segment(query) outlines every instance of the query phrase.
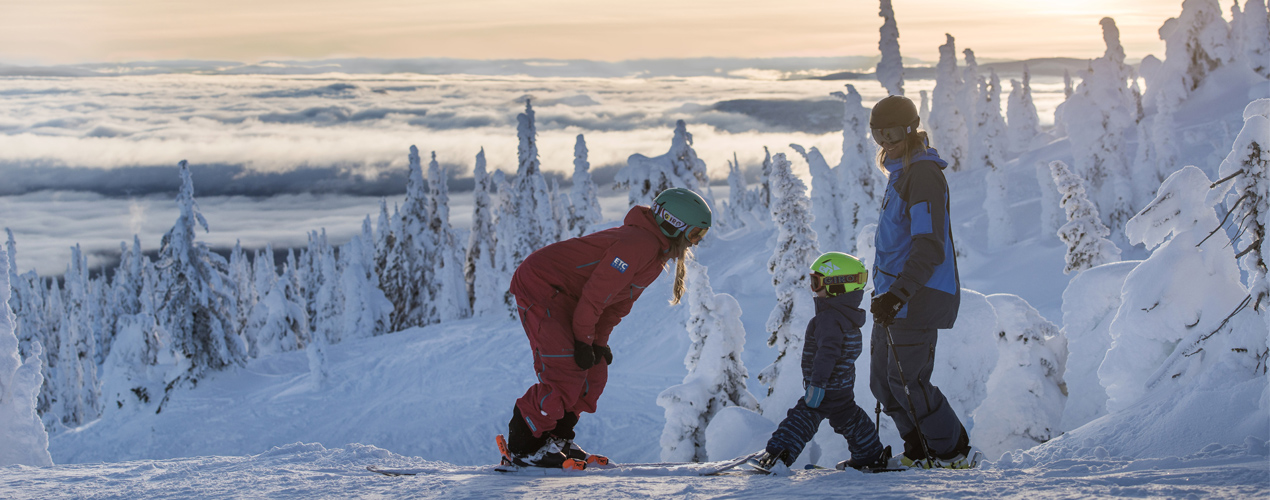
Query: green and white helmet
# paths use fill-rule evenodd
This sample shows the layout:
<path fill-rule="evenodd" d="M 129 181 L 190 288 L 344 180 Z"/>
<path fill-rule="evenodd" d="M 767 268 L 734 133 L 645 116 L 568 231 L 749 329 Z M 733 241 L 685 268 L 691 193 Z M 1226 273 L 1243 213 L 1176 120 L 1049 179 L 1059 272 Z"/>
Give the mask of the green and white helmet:
<path fill-rule="evenodd" d="M 668 238 L 675 238 L 683 234 L 694 244 L 700 242 L 712 224 L 712 212 L 702 197 L 690 190 L 682 188 L 670 188 L 659 193 L 650 207 L 661 230 Z"/>
<path fill-rule="evenodd" d="M 811 273 L 811 287 L 814 292 L 824 288 L 829 296 L 833 296 L 863 289 L 867 282 L 868 273 L 864 266 L 856 257 L 840 252 L 827 252 L 816 259 L 810 267 Z"/>

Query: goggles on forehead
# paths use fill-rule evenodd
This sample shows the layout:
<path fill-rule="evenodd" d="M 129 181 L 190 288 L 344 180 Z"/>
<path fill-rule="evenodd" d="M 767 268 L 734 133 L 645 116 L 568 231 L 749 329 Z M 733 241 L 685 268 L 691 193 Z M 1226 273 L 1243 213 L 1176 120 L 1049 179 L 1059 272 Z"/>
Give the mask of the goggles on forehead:
<path fill-rule="evenodd" d="M 810 286 L 813 292 L 818 292 L 822 289 L 827 289 L 828 293 L 833 294 L 846 293 L 845 285 L 850 284 L 862 284 L 866 282 L 867 277 L 867 273 L 863 272 L 855 274 L 825 277 L 819 273 L 810 273 Z"/>
<path fill-rule="evenodd" d="M 701 227 L 689 225 L 685 225 L 683 228 L 677 227 L 670 221 L 664 219 L 659 225 L 665 232 L 669 233 L 671 238 L 678 237 L 681 233 L 693 244 L 699 243 L 705 236 L 709 229 Z"/>
<path fill-rule="evenodd" d="M 902 126 L 894 126 L 896 127 L 876 128 L 871 128 L 872 136 L 876 143 L 880 145 L 891 144 L 902 142 L 906 137 L 910 127 Z"/>

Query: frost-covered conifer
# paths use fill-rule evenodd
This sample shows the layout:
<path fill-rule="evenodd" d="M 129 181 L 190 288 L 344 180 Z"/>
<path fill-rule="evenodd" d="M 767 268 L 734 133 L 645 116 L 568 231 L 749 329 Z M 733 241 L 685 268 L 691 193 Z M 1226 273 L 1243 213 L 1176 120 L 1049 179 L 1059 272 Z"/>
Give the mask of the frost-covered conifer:
<path fill-rule="evenodd" d="M 1243 115 L 1244 125 L 1236 139 L 1231 150 L 1219 167 L 1218 177 L 1222 179 L 1232 178 L 1230 183 L 1221 187 L 1230 190 L 1226 197 L 1226 204 L 1238 225 L 1240 265 L 1246 276 L 1246 283 L 1253 308 L 1260 312 L 1265 323 L 1270 326 L 1270 313 L 1265 312 L 1270 305 L 1270 280 L 1267 276 L 1267 264 L 1270 260 L 1270 246 L 1264 242 L 1270 217 L 1270 155 L 1267 151 L 1270 147 L 1270 99 L 1259 99 L 1246 106 Z"/>
<path fill-rule="evenodd" d="M 98 346 L 95 330 L 94 317 L 99 314 L 96 310 L 96 298 L 92 295 L 88 275 L 86 258 L 82 255 L 79 244 L 72 248 L 72 260 L 65 274 L 65 306 L 62 324 L 59 359 L 63 361 L 60 373 L 62 380 L 60 397 L 63 402 L 62 422 L 69 427 L 77 427 L 97 418 L 100 414 L 101 408 L 99 401 L 100 390 L 97 370 L 96 353 Z"/>
<path fill-rule="evenodd" d="M 1229 27 L 1222 17 L 1221 9 L 1217 0 L 1185 0 L 1182 4 L 1182 12 L 1178 17 L 1166 20 L 1159 30 L 1160 39 L 1164 40 L 1166 48 L 1160 79 L 1179 81 L 1182 87 L 1182 99 L 1199 87 L 1207 77 L 1219 68 L 1232 62 L 1236 56 Z"/>
<path fill-rule="evenodd" d="M 904 95 L 903 84 L 903 66 L 898 39 L 899 35 L 891 0 L 880 0 L 880 9 L 879 16 L 883 18 L 884 22 L 880 30 L 879 48 L 881 57 L 876 69 L 877 78 L 890 95 Z"/>
<path fill-rule="evenodd" d="M 658 396 L 657 404 L 665 409 L 666 423 L 660 441 L 662 449 L 661 459 L 665 461 L 705 461 L 709 459 L 706 452 L 705 431 L 714 415 L 722 408 L 732 406 L 757 409 L 757 401 L 746 388 L 747 371 L 741 358 L 745 340 L 745 330 L 740 320 L 741 310 L 739 303 L 730 294 L 715 294 L 709 282 L 706 267 L 691 259 L 687 264 L 687 274 L 685 278 L 686 301 L 689 307 L 688 334 L 692 343 L 685 358 L 688 373 L 681 384 L 668 388 Z"/>
<path fill-rule="evenodd" d="M 1069 432 L 1107 413 L 1107 392 L 1098 379 L 1098 369 L 1111 345 L 1110 326 L 1122 303 L 1121 292 L 1127 276 L 1137 265 L 1139 261 L 1126 261 L 1099 266 L 1076 274 L 1063 292 L 1061 334 L 1067 341 L 1068 355 L 1064 380 L 1067 385 L 1068 400 L 1064 406 L 1060 429 Z"/>
<path fill-rule="evenodd" d="M 973 166 L 986 168 L 984 208 L 988 222 L 987 237 L 989 248 L 999 249 L 1013 243 L 1011 208 L 1008 195 L 1004 156 L 1007 148 L 1007 141 L 1005 123 L 1001 114 L 1000 99 L 1001 93 L 1000 82 L 995 70 L 991 70 L 989 80 L 979 80 L 982 89 L 977 107 L 975 133 L 973 141 L 977 148 L 971 148 L 978 153 L 972 160 Z"/>
<path fill-rule="evenodd" d="M 364 239 L 368 231 L 364 231 L 363 236 L 354 238 L 340 248 L 341 269 L 340 282 L 344 304 L 342 315 L 343 338 L 365 338 L 381 335 L 387 332 L 392 311 L 392 305 L 378 287 L 378 283 L 365 256 L 369 251 Z M 369 227 L 369 218 L 367 218 L 363 227 Z"/>
<path fill-rule="evenodd" d="M 810 198 L 812 215 L 811 226 L 817 235 L 819 252 L 832 251 L 847 251 L 847 241 L 853 234 L 846 233 L 847 227 L 841 222 L 844 218 L 841 212 L 845 201 L 841 199 L 843 193 L 839 185 L 838 172 L 830 168 L 821 153 L 814 147 L 809 152 L 797 144 L 790 144 L 790 148 L 796 151 L 807 161 L 811 178 Z"/>
<path fill-rule="evenodd" d="M 1270 14 L 1267 10 L 1267 3 L 1263 0 L 1247 0 L 1244 5 L 1243 13 L 1240 17 L 1240 36 L 1245 59 L 1254 71 L 1264 77 L 1270 78 Z"/>
<path fill-rule="evenodd" d="M 686 129 L 686 123 L 680 119 L 676 124 L 670 150 L 665 154 L 651 158 L 638 153 L 629 156 L 627 166 L 621 169 L 615 177 L 616 187 L 628 190 L 629 206 L 642 205 L 649 205 L 658 193 L 673 187 L 685 188 L 701 194 L 708 204 L 713 205 L 713 201 L 708 191 L 709 182 L 705 162 L 699 159 L 692 147 L 692 136 Z"/>
<path fill-rule="evenodd" d="M 771 215 L 777 229 L 773 254 L 767 263 L 777 298 L 776 305 L 769 315 L 765 328 L 771 333 L 767 344 L 777 349 L 776 360 L 758 375 L 759 381 L 767 386 L 767 396 L 760 407 L 765 417 L 777 422 L 783 419 L 785 410 L 792 407 L 803 394 L 801 370 L 801 355 L 806 325 L 814 314 L 813 297 L 809 291 L 807 266 L 819 255 L 817 237 L 811 226 L 811 209 L 804 182 L 793 174 L 790 163 L 783 153 L 774 156 L 771 180 L 773 199 Z"/>
<path fill-rule="evenodd" d="M 1103 18 L 1101 23 L 1107 48 L 1103 57 L 1093 60 L 1088 70 L 1082 73 L 1082 80 L 1075 93 L 1057 108 L 1056 115 L 1061 115 L 1074 159 L 1073 171 L 1084 179 L 1089 197 L 1113 234 L 1119 235 L 1125 223 L 1136 211 L 1134 207 L 1134 189 L 1130 173 L 1127 152 L 1123 150 L 1128 130 L 1135 125 L 1135 107 L 1128 84 L 1133 70 L 1124 63 L 1124 51 L 1119 41 L 1119 31 L 1111 18 Z"/>
<path fill-rule="evenodd" d="M 589 171 L 588 151 L 583 134 L 578 134 L 574 150 L 574 170 L 570 195 L 571 215 L 569 223 L 569 237 L 575 237 L 585 235 L 593 230 L 594 226 L 602 221 L 602 213 L 598 198 L 597 188 Z"/>
<path fill-rule="evenodd" d="M 929 127 L 930 119 L 930 98 L 929 93 L 925 90 L 921 90 L 919 93 L 920 100 L 919 109 L 919 115 L 920 123 L 925 124 L 924 127 Z"/>
<path fill-rule="evenodd" d="M 999 355 L 996 369 L 987 380 L 987 395 L 973 415 L 975 426 L 970 440 L 992 460 L 1006 451 L 1031 448 L 1061 434 L 1060 422 L 1066 399 L 1063 376 L 1067 357 L 1067 345 L 1057 326 L 1044 318 L 1026 301 L 1016 295 L 996 294 L 987 297 L 997 315 L 997 344 Z"/>
<path fill-rule="evenodd" d="M 830 94 L 844 102 L 843 124 L 843 154 L 838 165 L 835 169 L 839 188 L 839 224 L 842 228 L 842 246 L 834 251 L 851 252 L 856 244 L 855 236 L 861 227 L 876 220 L 885 187 L 885 179 L 875 167 L 877 147 L 875 142 L 869 138 L 870 131 L 869 124 L 870 109 L 863 106 L 861 97 L 853 85 L 846 85 L 847 93 L 835 92 Z"/>
<path fill-rule="evenodd" d="M 964 168 L 968 157 L 969 137 L 965 116 L 959 104 L 959 98 L 963 84 L 957 66 L 954 38 L 946 33 L 947 43 L 939 47 L 940 57 L 937 67 L 936 85 L 933 92 L 931 109 L 927 128 L 930 132 L 932 145 L 939 150 L 941 157 L 947 161 L 954 172 Z"/>
<path fill-rule="evenodd" d="M 16 274 L 11 271 L 11 260 L 8 251 L 0 250 L 0 422 L 4 423 L 0 428 L 0 467 L 19 465 L 35 467 L 49 467 L 53 465 L 48 449 L 48 435 L 36 410 L 38 396 L 42 382 L 40 354 L 43 347 L 37 342 L 31 345 L 32 352 L 23 359 L 19 352 L 19 343 L 15 331 L 17 318 L 10 309 L 11 289 L 10 278 Z"/>
<path fill-rule="evenodd" d="M 535 116 L 530 101 L 526 100 L 525 112 L 518 115 L 518 167 L 514 184 L 516 204 L 513 209 L 519 214 L 523 229 L 521 236 L 526 253 L 517 257 L 515 261 L 517 265 L 531 252 L 559 240 L 561 236 L 558 221 L 554 214 L 554 208 L 550 191 L 542 173 L 538 155 Z"/>
<path fill-rule="evenodd" d="M 229 281 L 233 285 L 235 301 L 234 318 L 234 324 L 235 332 L 241 334 L 245 332 L 251 309 L 259 298 L 254 285 L 253 270 L 250 262 L 247 258 L 240 241 L 236 240 L 235 245 L 231 253 L 229 264 Z"/>
<path fill-rule="evenodd" d="M 324 228 L 319 236 L 313 231 L 312 235 L 321 241 L 320 253 L 313 258 L 321 279 L 315 294 L 313 311 L 310 322 L 312 337 L 321 341 L 323 345 L 341 342 L 347 332 L 343 330 L 344 324 L 345 300 L 341 283 L 341 273 L 336 261 L 334 250 L 327 241 Z"/>
<path fill-rule="evenodd" d="M 382 290 L 393 305 L 393 315 L 390 330 L 397 331 L 413 326 L 425 325 L 429 322 L 426 306 L 431 303 L 427 287 L 419 285 L 428 283 L 431 276 L 431 269 L 427 268 L 426 238 L 429 216 L 426 183 L 417 147 L 410 146 L 409 167 L 405 199 L 401 208 L 395 211 L 389 223 L 390 234 L 384 235 L 383 214 L 387 214 L 386 205 L 381 205 L 381 225 L 379 229 L 385 248 L 376 248 L 379 256 L 377 266 Z"/>
<path fill-rule="evenodd" d="M 474 174 L 474 201 L 472 221 L 466 255 L 464 272 L 473 316 L 484 316 L 506 308 L 501 307 L 504 291 L 495 288 L 499 281 L 496 272 L 494 251 L 497 245 L 497 236 L 494 230 L 495 205 L 491 197 L 493 187 L 492 180 L 486 169 L 486 161 L 483 149 L 476 155 Z"/>
<path fill-rule="evenodd" d="M 1265 347 L 1265 330 L 1256 333 L 1260 345 L 1254 347 L 1253 342 L 1229 344 L 1233 340 L 1252 340 L 1233 332 L 1225 332 L 1208 355 L 1194 357 L 1188 348 L 1202 345 L 1204 339 L 1230 327 L 1227 322 L 1248 294 L 1240 282 L 1240 273 L 1232 247 L 1222 238 L 1206 237 L 1221 224 L 1214 207 L 1222 197 L 1210 189 L 1211 181 L 1200 169 L 1189 165 L 1170 176 L 1160 188 L 1155 199 L 1128 222 L 1126 232 L 1131 243 L 1144 245 L 1153 252 L 1129 274 L 1123 287 L 1123 303 L 1110 328 L 1112 344 L 1098 370 L 1099 377 L 1108 394 L 1107 409 L 1113 413 L 1129 407 L 1160 382 L 1188 383 L 1207 365 L 1220 362 L 1231 348 L 1243 349 L 1250 362 L 1254 352 Z M 1251 376 L 1252 362 L 1243 376 Z"/>
<path fill-rule="evenodd" d="M 968 48 L 963 50 L 966 65 L 962 70 L 960 90 L 957 96 L 958 100 L 958 106 L 966 122 L 967 137 L 969 138 L 966 158 L 969 160 L 968 168 L 978 167 L 973 160 L 980 155 L 981 146 L 975 139 L 978 134 L 978 123 L 977 116 L 978 104 L 981 99 L 981 78 L 978 73 L 977 60 L 972 50 Z"/>
<path fill-rule="evenodd" d="M 1119 260 L 1120 250 L 1115 244 L 1105 238 L 1109 235 L 1109 230 L 1099 219 L 1097 209 L 1086 197 L 1083 180 L 1077 176 L 1062 161 L 1053 161 L 1049 166 L 1051 173 L 1060 195 L 1060 204 L 1066 212 L 1067 222 L 1059 229 L 1058 236 L 1067 244 L 1066 265 L 1064 272 L 1068 274 Z"/>
<path fill-rule="evenodd" d="M 157 266 L 159 273 L 159 292 L 164 297 L 158 312 L 160 325 L 170 336 L 175 350 L 189 362 L 189 376 L 194 377 L 209 369 L 219 369 L 232 365 L 244 365 L 247 358 L 247 348 L 242 338 L 234 331 L 232 314 L 233 296 L 226 272 L 227 263 L 224 258 L 210 251 L 206 244 L 195 240 L 195 229 L 197 225 L 208 231 L 208 224 L 198 209 L 194 199 L 192 178 L 186 162 L 180 163 L 181 188 L 176 199 L 180 214 L 175 224 L 162 238 Z"/>
<path fill-rule="evenodd" d="M 734 158 L 728 162 L 728 172 L 729 198 L 725 217 L 720 217 L 719 225 L 734 226 L 743 226 L 749 222 L 747 217 L 752 207 L 752 198 L 746 184 L 745 177 L 735 153 Z"/>
<path fill-rule="evenodd" d="M 461 247 L 449 221 L 449 201 L 447 181 L 447 169 L 440 168 L 434 153 L 429 168 L 429 212 L 430 264 L 434 277 L 428 285 L 434 306 L 436 322 L 470 317 L 471 310 L 467 297 L 467 287 L 463 272 L 464 260 Z"/>
<path fill-rule="evenodd" d="M 491 184 L 496 187 L 498 196 L 494 206 L 495 219 L 494 232 L 497 236 L 494 258 L 495 278 L 494 289 L 500 291 L 499 308 L 510 319 L 518 318 L 515 297 L 509 291 L 511 278 L 517 267 L 533 250 L 525 248 L 525 242 L 519 232 L 526 230 L 521 226 L 516 207 L 516 196 L 513 186 L 506 180 L 502 171 L 496 169 L 492 175 Z"/>
<path fill-rule="evenodd" d="M 309 326 L 307 313 L 296 283 L 294 259 L 289 259 L 282 273 L 256 305 L 250 319 L 250 327 L 255 333 L 256 343 L 252 345 L 251 353 L 253 357 L 262 357 L 272 354 L 296 350 L 303 347 L 309 334 Z"/>
<path fill-rule="evenodd" d="M 1052 172 L 1048 164 L 1043 161 L 1037 161 L 1034 167 L 1035 174 L 1040 190 L 1040 231 L 1042 235 L 1057 235 L 1060 229 L 1066 222 L 1065 212 L 1060 202 L 1060 194 Z"/>
<path fill-rule="evenodd" d="M 1007 118 L 1010 152 L 1017 154 L 1029 149 L 1031 141 L 1039 134 L 1039 116 L 1033 100 L 1030 82 L 1030 74 L 1028 66 L 1024 64 L 1021 83 L 1017 80 L 1011 80 L 1011 91 L 1009 95 L 1006 114 Z"/>

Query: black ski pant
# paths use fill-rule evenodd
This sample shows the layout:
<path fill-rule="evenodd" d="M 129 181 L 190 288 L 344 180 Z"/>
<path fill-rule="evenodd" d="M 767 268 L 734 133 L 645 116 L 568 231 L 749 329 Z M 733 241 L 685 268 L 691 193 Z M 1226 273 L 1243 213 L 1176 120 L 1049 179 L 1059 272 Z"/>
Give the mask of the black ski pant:
<path fill-rule="evenodd" d="M 872 460 L 881 454 L 882 447 L 874 426 L 867 413 L 856 404 L 852 387 L 842 389 L 828 390 L 819 408 L 809 408 L 802 398 L 787 412 L 787 416 L 780 424 L 767 443 L 766 449 L 770 451 L 782 450 L 788 453 L 787 464 L 792 464 L 802 452 L 805 446 L 815 435 L 822 421 L 827 417 L 835 432 L 845 437 L 848 442 L 848 448 L 853 459 L 864 461 Z"/>
<path fill-rule="evenodd" d="M 870 380 L 871 391 L 887 415 L 892 418 L 905 442 L 905 455 L 912 459 L 924 458 L 923 448 L 913 416 L 917 418 L 930 454 L 937 458 L 951 458 L 959 453 L 968 453 L 969 446 L 964 427 L 940 389 L 932 384 L 930 379 L 934 366 L 937 333 L 936 329 L 911 330 L 890 328 L 890 337 L 894 342 L 893 350 L 889 342 L 886 328 L 875 323 L 872 334 L 870 352 L 871 357 Z M 907 396 L 901 378 L 901 369 L 908 388 Z"/>

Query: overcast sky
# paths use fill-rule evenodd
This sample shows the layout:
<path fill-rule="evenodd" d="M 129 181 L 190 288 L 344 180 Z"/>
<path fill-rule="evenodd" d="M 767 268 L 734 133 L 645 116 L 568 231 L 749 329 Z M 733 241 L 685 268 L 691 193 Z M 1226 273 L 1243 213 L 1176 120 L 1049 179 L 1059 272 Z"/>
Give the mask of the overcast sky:
<path fill-rule="evenodd" d="M 879 19 L 877 0 L 642 0 L 638 2 L 607 0 L 224 0 L 209 2 L 155 0 L 0 0 L 0 64 L 34 65 L 150 60 L 203 59 L 251 62 L 272 59 L 315 59 L 336 57 L 517 59 L 528 58 L 619 60 L 647 58 L 833 56 L 877 54 Z M 1181 11 L 1181 0 L 976 0 L 962 3 L 945 0 L 895 0 L 903 55 L 935 62 L 946 32 L 956 37 L 958 49 L 972 48 L 981 59 L 1063 56 L 1092 59 L 1104 51 L 1098 19 L 1109 16 L 1116 20 L 1129 59 L 1139 59 L 1148 54 L 1164 55 L 1157 31 L 1161 24 Z"/>

